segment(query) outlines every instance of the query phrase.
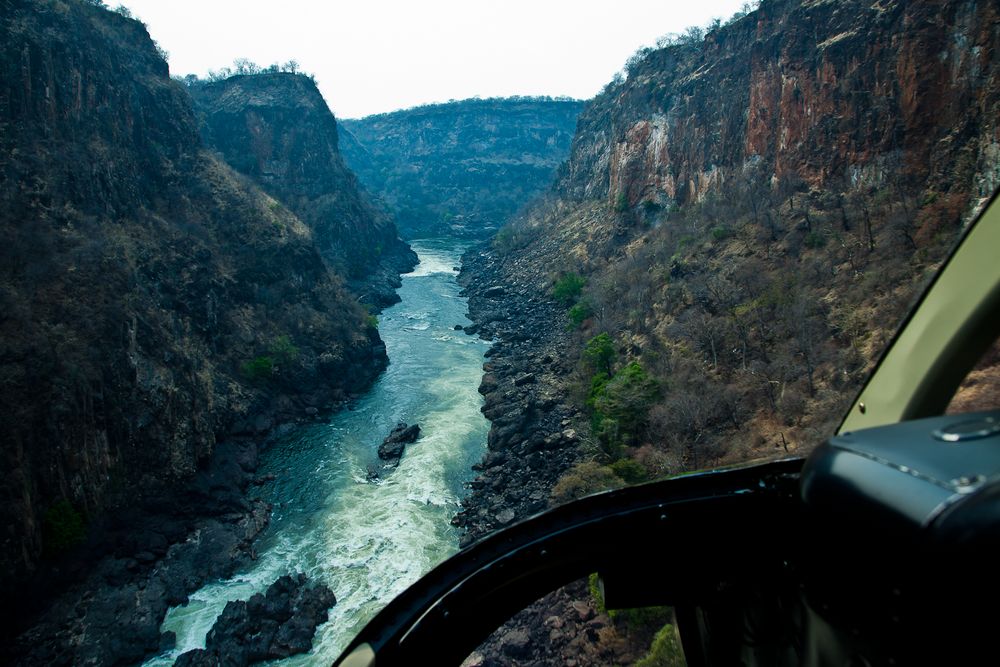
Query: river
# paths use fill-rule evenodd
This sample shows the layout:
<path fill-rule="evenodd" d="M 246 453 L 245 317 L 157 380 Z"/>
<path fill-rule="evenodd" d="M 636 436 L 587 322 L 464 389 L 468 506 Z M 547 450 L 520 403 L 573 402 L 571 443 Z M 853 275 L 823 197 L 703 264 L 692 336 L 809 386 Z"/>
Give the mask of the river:
<path fill-rule="evenodd" d="M 263 498 L 274 505 L 271 525 L 257 542 L 258 560 L 229 580 L 213 583 L 193 593 L 187 605 L 170 609 L 161 629 L 177 633 L 176 648 L 146 665 L 170 665 L 180 652 L 204 646 L 205 635 L 228 600 L 244 599 L 263 590 L 282 574 L 301 572 L 330 586 L 337 598 L 328 622 L 317 630 L 313 652 L 283 661 L 283 665 L 331 664 L 350 640 L 386 603 L 434 566 L 457 551 L 459 534 L 450 524 L 464 494 L 463 484 L 472 478 L 471 466 L 483 456 L 489 424 L 479 411 L 483 401 L 478 393 L 487 342 L 453 329 L 455 324 L 468 324 L 466 298 L 460 297 L 455 272 L 463 249 L 452 241 L 426 240 L 411 243 L 421 261 L 412 274 L 404 275 L 400 302 L 382 312 L 378 325 L 391 363 L 367 394 L 328 421 L 299 428 L 272 443 L 262 454 L 259 475 L 275 474 L 275 480 L 260 488 Z M 408 446 L 398 468 L 375 483 L 368 481 L 368 466 L 378 463 L 376 448 L 396 423 L 420 424 L 422 432 L 418 442 Z"/>

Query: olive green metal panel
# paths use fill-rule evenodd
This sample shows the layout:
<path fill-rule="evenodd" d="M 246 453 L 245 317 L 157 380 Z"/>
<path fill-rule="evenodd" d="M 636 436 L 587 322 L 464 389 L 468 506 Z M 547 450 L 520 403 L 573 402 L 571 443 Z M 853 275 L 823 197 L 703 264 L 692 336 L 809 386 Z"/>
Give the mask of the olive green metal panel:
<path fill-rule="evenodd" d="M 956 388 L 1000 330 L 1000 204 L 995 197 L 944 267 L 898 335 L 841 425 L 840 432 L 889 424 L 943 412 Z"/>
<path fill-rule="evenodd" d="M 376 655 L 372 647 L 365 642 L 356 648 L 338 663 L 338 667 L 375 667 Z"/>

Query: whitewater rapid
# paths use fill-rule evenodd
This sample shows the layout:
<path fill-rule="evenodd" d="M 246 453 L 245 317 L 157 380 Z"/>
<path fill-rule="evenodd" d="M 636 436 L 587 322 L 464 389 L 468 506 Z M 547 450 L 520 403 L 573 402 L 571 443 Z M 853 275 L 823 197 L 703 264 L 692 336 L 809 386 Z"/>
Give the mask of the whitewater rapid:
<path fill-rule="evenodd" d="M 281 661 L 282 665 L 331 664 L 349 641 L 385 604 L 432 567 L 457 551 L 459 535 L 449 522 L 460 507 L 464 483 L 472 478 L 471 466 L 484 454 L 489 423 L 480 412 L 482 401 L 478 391 L 487 343 L 453 328 L 457 324 L 470 324 L 455 276 L 463 249 L 452 242 L 425 240 L 411 243 L 421 260 L 413 272 L 403 277 L 399 303 L 385 310 L 379 317 L 379 331 L 387 347 L 390 365 L 368 393 L 326 423 L 300 427 L 275 442 L 263 452 L 259 475 L 275 474 L 275 479 L 261 488 L 261 496 L 274 506 L 271 525 L 257 543 L 258 561 L 229 580 L 213 583 L 193 593 L 187 605 L 170 609 L 161 629 L 177 633 L 176 648 L 146 665 L 169 665 L 181 652 L 203 646 L 208 631 L 228 600 L 244 599 L 264 589 L 282 574 L 301 572 L 330 586 L 337 598 L 328 622 L 317 630 L 313 652 Z M 369 467 L 378 464 L 376 449 L 395 423 L 419 423 L 422 432 L 418 442 L 408 446 L 398 468 L 376 482 L 369 481 Z"/>

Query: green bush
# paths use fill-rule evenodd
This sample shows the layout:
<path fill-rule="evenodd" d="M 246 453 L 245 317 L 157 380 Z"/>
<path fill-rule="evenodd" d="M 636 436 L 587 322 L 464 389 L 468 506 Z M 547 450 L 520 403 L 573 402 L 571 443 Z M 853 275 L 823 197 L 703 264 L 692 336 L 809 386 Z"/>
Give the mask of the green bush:
<path fill-rule="evenodd" d="M 271 356 L 262 355 L 243 363 L 240 368 L 242 375 L 253 382 L 258 382 L 265 381 L 273 375 L 274 371 L 274 361 Z"/>
<path fill-rule="evenodd" d="M 369 329 L 378 329 L 379 323 L 377 316 L 373 315 L 368 315 L 366 319 L 366 323 Z"/>
<path fill-rule="evenodd" d="M 615 357 L 614 343 L 608 333 L 602 333 L 588 340 L 585 346 L 583 355 L 585 360 L 594 372 L 599 374 L 603 373 L 609 376 L 611 375 L 611 367 Z"/>
<path fill-rule="evenodd" d="M 711 233 L 712 237 L 715 241 L 722 241 L 731 237 L 734 236 L 734 232 L 731 228 L 722 226 L 712 227 Z"/>
<path fill-rule="evenodd" d="M 492 242 L 493 247 L 499 249 L 507 248 L 513 245 L 514 237 L 513 231 L 508 227 L 502 227 L 495 235 Z"/>
<path fill-rule="evenodd" d="M 619 192 L 614 201 L 613 210 L 617 213 L 623 213 L 628 210 L 628 202 L 626 194 L 623 192 Z"/>
<path fill-rule="evenodd" d="M 581 301 L 570 308 L 568 312 L 568 316 L 570 323 L 570 328 L 579 328 L 586 319 L 590 318 L 593 314 L 592 306 L 585 301 Z"/>
<path fill-rule="evenodd" d="M 82 542 L 86 534 L 86 524 L 83 517 L 67 499 L 61 499 L 49 508 L 43 516 L 43 541 L 45 553 L 50 556 L 57 556 L 66 552 Z"/>
<path fill-rule="evenodd" d="M 825 237 L 817 232 L 811 231 L 804 238 L 803 243 L 807 248 L 816 249 L 823 247 L 825 245 L 826 241 Z"/>
<path fill-rule="evenodd" d="M 596 610 L 600 613 L 606 613 L 606 609 L 604 599 L 600 589 L 598 573 L 591 573 L 588 578 L 588 587 L 591 597 L 595 604 Z"/>
<path fill-rule="evenodd" d="M 664 606 L 655 606 L 653 607 L 641 607 L 617 610 L 613 610 L 608 613 L 610 617 L 617 620 L 622 620 L 632 629 L 648 628 L 650 629 L 660 627 L 672 619 L 672 608 Z"/>
<path fill-rule="evenodd" d="M 658 383 L 648 375 L 638 362 L 632 362 L 606 381 L 595 376 L 587 402 L 592 411 L 591 430 L 604 446 L 605 454 L 617 459 L 623 446 L 633 444 L 645 423 L 649 410 L 660 394 Z"/>
<path fill-rule="evenodd" d="M 270 355 L 280 364 L 287 364 L 293 362 L 298 358 L 299 352 L 298 348 L 292 343 L 289 335 L 281 335 L 274 339 L 269 347 Z"/>
<path fill-rule="evenodd" d="M 685 667 L 686 663 L 683 652 L 672 624 L 666 624 L 655 635 L 649 652 L 645 657 L 634 663 L 634 667 Z"/>
<path fill-rule="evenodd" d="M 636 484 L 644 481 L 648 478 L 648 474 L 644 466 L 633 459 L 627 458 L 622 458 L 612 463 L 610 467 L 615 474 L 619 477 L 627 484 Z"/>
<path fill-rule="evenodd" d="M 569 470 L 557 481 L 552 490 L 552 497 L 556 503 L 569 502 L 599 492 L 621 487 L 622 483 L 620 478 L 615 475 L 610 468 L 591 461 L 585 461 L 574 466 Z"/>
<path fill-rule="evenodd" d="M 568 306 L 576 302 L 586 282 L 584 278 L 574 273 L 570 273 L 563 276 L 557 281 L 553 287 L 552 292 L 553 297 L 562 302 Z"/>

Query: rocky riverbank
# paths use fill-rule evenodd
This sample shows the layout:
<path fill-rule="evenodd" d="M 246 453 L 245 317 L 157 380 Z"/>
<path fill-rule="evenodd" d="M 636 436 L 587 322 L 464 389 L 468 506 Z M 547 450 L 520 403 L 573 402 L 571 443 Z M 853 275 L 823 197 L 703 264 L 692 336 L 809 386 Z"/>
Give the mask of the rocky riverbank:
<path fill-rule="evenodd" d="M 453 523 L 466 531 L 461 543 L 464 547 L 492 531 L 547 509 L 553 483 L 579 458 L 578 411 L 565 400 L 566 379 L 573 366 L 570 340 L 565 330 L 563 310 L 549 298 L 539 271 L 511 262 L 483 247 L 466 252 L 459 281 L 469 299 L 469 316 L 474 324 L 465 329 L 495 343 L 488 352 L 480 392 L 484 397 L 483 413 L 492 423 L 488 438 L 488 452 L 475 469 L 480 473 L 471 483 L 471 489 Z"/>
<path fill-rule="evenodd" d="M 186 602 L 188 595 L 209 580 L 230 576 L 241 564 L 255 557 L 252 541 L 269 524 L 270 506 L 252 495 L 254 487 L 264 481 L 256 477 L 258 445 L 252 440 L 232 440 L 219 445 L 208 466 L 197 473 L 189 484 L 173 493 L 149 497 L 110 518 L 92 532 L 88 544 L 48 569 L 50 592 L 64 590 L 38 617 L 29 629 L 4 648 L 3 663 L 31 665 L 103 665 L 136 663 L 172 645 L 173 636 L 160 634 L 159 626 L 169 607 Z M 21 617 L 27 618 L 40 611 L 27 605 Z M 47 599 L 43 593 L 34 599 Z"/>
<path fill-rule="evenodd" d="M 349 396 L 304 384 L 306 391 L 292 400 L 270 402 L 249 417 L 235 423 L 230 434 L 189 481 L 182 485 L 149 487 L 129 504 L 89 528 L 86 542 L 57 559 L 51 560 L 21 587 L 31 593 L 21 596 L 20 627 L 7 628 L 14 637 L 0 649 L 0 663 L 26 665 L 127 664 L 141 661 L 173 645 L 172 633 L 160 634 L 160 626 L 168 608 L 185 603 L 189 595 L 209 581 L 226 578 L 255 557 L 254 540 L 269 523 L 271 507 L 255 495 L 258 487 L 270 480 L 257 475 L 258 451 L 299 422 L 313 421 L 342 408 Z M 384 344 L 378 340 L 369 357 L 354 359 L 354 374 L 364 382 L 357 391 L 370 384 L 387 363 Z"/>
<path fill-rule="evenodd" d="M 487 354 L 480 391 L 486 399 L 482 411 L 491 422 L 487 454 L 474 468 L 479 472 L 453 523 L 464 528 L 463 547 L 498 529 L 549 508 L 553 487 L 563 473 L 587 456 L 580 435 L 586 432 L 585 418 L 569 395 L 579 350 L 568 329 L 565 309 L 550 296 L 550 276 L 546 273 L 552 248 L 538 246 L 527 257 L 500 253 L 484 245 L 465 253 L 460 280 L 469 299 L 469 316 L 474 322 L 465 330 L 496 342 Z M 648 631 L 632 632 L 623 620 L 611 618 L 592 597 L 585 582 L 576 582 L 552 593 L 524 609 L 502 626 L 465 661 L 466 667 L 610 664 L 630 664 L 644 655 L 652 635 Z"/>

